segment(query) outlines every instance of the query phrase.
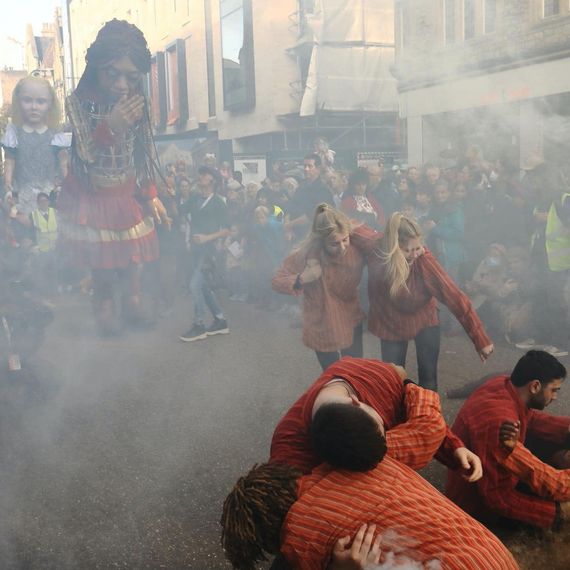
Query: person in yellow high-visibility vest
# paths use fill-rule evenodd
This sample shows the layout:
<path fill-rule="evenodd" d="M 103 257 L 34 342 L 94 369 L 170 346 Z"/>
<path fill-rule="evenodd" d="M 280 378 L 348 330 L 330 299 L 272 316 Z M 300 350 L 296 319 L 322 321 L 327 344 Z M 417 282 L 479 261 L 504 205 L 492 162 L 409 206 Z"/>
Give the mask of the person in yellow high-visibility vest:
<path fill-rule="evenodd" d="M 548 213 L 545 236 L 549 273 L 550 295 L 561 313 L 565 316 L 565 338 L 567 345 L 570 345 L 570 224 L 570 193 L 564 193 L 560 198 L 552 203 Z M 570 346 L 565 346 L 564 351 L 569 350 Z"/>
<path fill-rule="evenodd" d="M 561 272 L 570 270 L 570 193 L 564 193 L 560 199 L 553 202 L 548 213 L 546 229 L 546 247 L 549 270 L 556 272 Z"/>
<path fill-rule="evenodd" d="M 55 292 L 57 281 L 57 266 L 56 249 L 58 237 L 58 228 L 57 217 L 55 209 L 49 206 L 49 197 L 46 193 L 40 192 L 37 198 L 37 207 L 30 215 L 31 224 L 33 228 L 36 247 L 36 254 L 33 259 L 32 264 L 34 272 L 34 282 L 40 294 L 45 294 L 49 295 Z"/>
<path fill-rule="evenodd" d="M 54 251 L 57 243 L 58 229 L 56 211 L 49 206 L 49 196 L 43 192 L 38 194 L 37 203 L 38 207 L 31 213 L 31 220 L 35 233 L 35 239 L 39 252 L 44 253 Z"/>

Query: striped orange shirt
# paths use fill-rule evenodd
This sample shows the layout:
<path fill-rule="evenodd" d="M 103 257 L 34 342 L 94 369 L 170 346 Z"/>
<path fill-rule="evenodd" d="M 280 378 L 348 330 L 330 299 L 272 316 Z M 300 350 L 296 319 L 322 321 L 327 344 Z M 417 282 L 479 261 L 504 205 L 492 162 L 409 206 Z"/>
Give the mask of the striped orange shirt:
<path fill-rule="evenodd" d="M 297 401 L 279 422 L 275 430 L 271 443 L 270 462 L 289 464 L 308 474 L 319 462 L 311 446 L 310 437 L 310 428 L 314 403 L 321 389 L 333 379 L 342 379 L 350 386 L 359 400 L 376 410 L 382 418 L 386 431 L 388 454 L 414 469 L 419 469 L 426 465 L 438 450 L 437 458 L 450 467 L 454 467 L 452 453 L 459 447 L 463 447 L 462 441 L 453 434 L 445 424 L 441 414 L 439 397 L 436 393 L 411 384 L 404 386 L 401 378 L 390 364 L 375 360 L 344 357 L 329 367 Z"/>
<path fill-rule="evenodd" d="M 539 496 L 551 499 L 555 501 L 570 501 L 570 469 L 559 470 L 541 461 L 518 441 L 515 449 L 502 460 L 503 466 L 530 486 Z"/>
<path fill-rule="evenodd" d="M 301 570 L 314 570 L 327 568 L 336 540 L 348 535 L 354 536 L 362 523 L 377 524 L 377 532 L 381 533 L 383 557 L 401 554 L 428 567 L 428 562 L 439 561 L 443 570 L 516 570 L 518 566 L 513 557 L 497 537 L 442 495 L 424 479 L 408 467 L 388 456 L 374 469 L 364 473 L 341 471 L 331 471 L 324 465 L 299 480 L 298 499 L 290 509 L 284 523 L 281 536 L 281 551 L 293 568 Z"/>
<path fill-rule="evenodd" d="M 306 346 L 316 351 L 331 352 L 352 346 L 354 329 L 364 318 L 364 313 L 360 305 L 358 290 L 364 265 L 364 259 L 361 253 L 350 244 L 344 255 L 337 258 L 321 258 L 322 276 L 317 280 L 305 285 L 298 291 L 293 288 L 298 276 L 305 267 L 307 256 L 297 252 L 287 257 L 272 280 L 272 288 L 279 293 L 294 295 L 303 294 L 303 341 Z"/>
<path fill-rule="evenodd" d="M 508 375 L 500 375 L 490 379 L 471 394 L 460 409 L 453 425 L 453 430 L 482 461 L 484 476 L 474 484 L 466 482 L 457 472 L 448 471 L 446 493 L 449 498 L 474 517 L 489 524 L 494 524 L 503 517 L 543 528 L 551 528 L 555 522 L 556 512 L 555 502 L 551 499 L 524 493 L 517 488 L 519 481 L 517 475 L 503 464 L 504 451 L 499 442 L 499 430 L 503 421 L 520 422 L 520 438 L 524 441 L 527 433 L 549 442 L 563 444 L 568 436 L 570 417 L 555 416 L 536 410 L 528 409 L 521 400 Z"/>
<path fill-rule="evenodd" d="M 447 306 L 461 324 L 477 349 L 480 350 L 492 343 L 485 330 L 469 299 L 457 286 L 430 252 L 426 249 L 425 253 L 418 258 L 411 266 L 409 276 L 406 282 L 407 289 L 402 289 L 394 299 L 389 295 L 389 285 L 384 279 L 385 266 L 378 256 L 372 252 L 368 257 L 369 277 L 368 286 L 370 305 L 368 328 L 373 334 L 381 339 L 392 341 L 413 340 L 422 329 L 439 324 L 437 300 Z"/>

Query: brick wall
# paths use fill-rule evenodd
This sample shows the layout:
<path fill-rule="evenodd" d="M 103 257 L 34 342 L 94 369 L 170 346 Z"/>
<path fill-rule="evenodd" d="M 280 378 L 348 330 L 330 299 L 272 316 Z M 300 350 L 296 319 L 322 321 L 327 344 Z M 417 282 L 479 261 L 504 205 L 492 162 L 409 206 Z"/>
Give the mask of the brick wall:
<path fill-rule="evenodd" d="M 411 19 L 408 28 L 412 31 L 406 42 L 408 48 L 399 52 L 396 67 L 396 73 L 402 90 L 414 89 L 423 85 L 443 82 L 452 77 L 491 71 L 526 64 L 534 60 L 570 56 L 570 15 L 566 14 L 544 20 L 537 15 L 542 2 L 535 0 L 504 0 L 496 32 L 486 35 L 479 35 L 468 41 L 459 40 L 450 46 L 443 46 L 441 2 L 437 0 L 416 0 L 412 5 L 408 4 L 406 16 Z"/>

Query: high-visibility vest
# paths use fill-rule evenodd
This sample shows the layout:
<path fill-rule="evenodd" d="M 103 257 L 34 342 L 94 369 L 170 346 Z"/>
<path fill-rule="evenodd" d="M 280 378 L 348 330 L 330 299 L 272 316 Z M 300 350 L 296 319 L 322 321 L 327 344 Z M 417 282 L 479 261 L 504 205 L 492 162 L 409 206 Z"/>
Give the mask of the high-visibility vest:
<path fill-rule="evenodd" d="M 564 271 L 570 269 L 570 227 L 565 225 L 560 218 L 556 207 L 556 203 L 553 203 L 550 208 L 547 219 L 546 232 L 546 248 L 549 268 L 553 271 Z M 570 193 L 565 193 L 562 197 L 560 204 L 564 205 L 565 201 L 570 198 Z"/>
<path fill-rule="evenodd" d="M 43 213 L 39 209 L 33 210 L 32 215 L 33 223 L 36 230 L 37 245 L 40 252 L 48 252 L 55 249 L 57 241 L 57 224 L 56 213 L 54 209 L 50 207 L 48 210 L 48 219 L 46 220 Z"/>

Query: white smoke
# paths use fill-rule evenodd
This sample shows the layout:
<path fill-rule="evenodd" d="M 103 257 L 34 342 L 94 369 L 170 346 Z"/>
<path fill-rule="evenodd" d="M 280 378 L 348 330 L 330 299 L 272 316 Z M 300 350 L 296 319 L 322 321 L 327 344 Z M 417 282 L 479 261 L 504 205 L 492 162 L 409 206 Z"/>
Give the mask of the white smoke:
<path fill-rule="evenodd" d="M 442 566 L 440 561 L 436 559 L 426 561 L 424 556 L 419 549 L 419 541 L 411 537 L 402 535 L 392 529 L 388 529 L 381 535 L 380 546 L 382 554 L 381 559 L 381 563 L 366 566 L 366 570 L 441 570 Z"/>

